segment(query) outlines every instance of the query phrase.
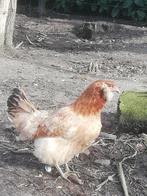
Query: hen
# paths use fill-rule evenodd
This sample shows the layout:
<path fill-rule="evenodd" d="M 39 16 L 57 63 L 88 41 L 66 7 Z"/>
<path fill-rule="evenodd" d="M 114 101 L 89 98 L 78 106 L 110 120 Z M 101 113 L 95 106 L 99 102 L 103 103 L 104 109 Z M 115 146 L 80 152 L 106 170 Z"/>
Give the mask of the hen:
<path fill-rule="evenodd" d="M 93 83 L 71 104 L 64 107 L 60 109 L 52 115 L 49 115 L 47 111 L 43 111 L 36 109 L 32 103 L 28 100 L 23 90 L 17 88 L 13 89 L 12 95 L 9 97 L 7 102 L 9 118 L 14 124 L 19 135 L 21 140 L 34 140 L 34 155 L 43 163 L 51 166 L 55 166 L 63 178 L 67 180 L 69 172 L 68 163 L 75 155 L 77 155 L 82 152 L 90 146 L 95 139 L 99 136 L 101 128 L 101 112 L 107 101 L 111 99 L 113 95 L 113 91 L 120 91 L 116 85 L 113 81 L 107 80 L 98 80 Z M 67 172 L 63 172 L 60 166 L 65 164 Z"/>

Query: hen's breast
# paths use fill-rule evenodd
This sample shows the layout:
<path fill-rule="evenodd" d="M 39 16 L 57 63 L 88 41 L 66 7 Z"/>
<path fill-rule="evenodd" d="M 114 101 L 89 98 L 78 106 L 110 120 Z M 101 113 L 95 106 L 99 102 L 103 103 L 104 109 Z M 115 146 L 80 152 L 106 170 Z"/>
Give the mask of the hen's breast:
<path fill-rule="evenodd" d="M 83 151 L 90 146 L 99 135 L 101 130 L 102 125 L 101 124 L 100 116 L 92 116 L 88 117 L 83 117 L 84 119 L 83 118 L 83 122 L 78 128 L 77 126 L 77 131 L 74 138 L 73 137 L 73 141 L 79 150 L 79 153 Z"/>
<path fill-rule="evenodd" d="M 82 152 L 91 145 L 92 142 L 97 138 L 99 134 L 101 129 L 101 125 L 100 116 L 99 114 L 94 116 L 86 116 L 78 115 L 72 111 L 68 108 L 64 108 L 57 113 L 47 125 L 51 132 L 53 132 L 57 130 L 61 129 L 63 134 L 55 137 L 48 137 L 40 138 L 36 139 L 34 143 L 35 147 L 34 155 L 42 162 L 51 165 L 59 164 L 60 165 L 64 164 L 71 160 L 74 156 Z"/>
<path fill-rule="evenodd" d="M 51 138 L 40 138 L 35 140 L 34 145 L 35 149 L 34 151 L 34 155 L 43 163 L 48 164 L 52 166 L 57 164 L 60 165 L 64 164 L 71 160 L 73 158 L 74 154 L 73 150 L 71 147 L 71 143 L 65 139 L 60 137 L 53 137 Z"/>

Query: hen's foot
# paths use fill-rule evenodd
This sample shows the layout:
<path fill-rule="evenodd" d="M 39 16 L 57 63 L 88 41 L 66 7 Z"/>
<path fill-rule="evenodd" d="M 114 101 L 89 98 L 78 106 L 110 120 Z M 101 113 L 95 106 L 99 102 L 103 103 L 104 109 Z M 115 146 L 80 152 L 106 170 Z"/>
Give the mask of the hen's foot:
<path fill-rule="evenodd" d="M 68 171 L 64 173 L 63 172 L 59 166 L 60 165 L 56 165 L 57 170 L 58 170 L 62 177 L 64 179 L 69 182 L 73 182 L 79 184 L 84 184 L 82 182 L 75 173 L 76 172 L 71 171 L 68 166 L 66 169 L 68 170 Z"/>
<path fill-rule="evenodd" d="M 77 172 L 71 171 L 67 172 L 64 173 L 64 174 L 70 181 L 71 182 L 78 184 L 81 184 L 79 185 L 83 184 L 82 180 L 78 178 L 80 177 L 77 175 Z"/>
<path fill-rule="evenodd" d="M 78 175 L 79 177 L 79 172 L 74 171 L 70 169 L 67 163 L 65 165 L 66 173 L 70 173 L 72 175 L 73 174 L 74 175 Z"/>

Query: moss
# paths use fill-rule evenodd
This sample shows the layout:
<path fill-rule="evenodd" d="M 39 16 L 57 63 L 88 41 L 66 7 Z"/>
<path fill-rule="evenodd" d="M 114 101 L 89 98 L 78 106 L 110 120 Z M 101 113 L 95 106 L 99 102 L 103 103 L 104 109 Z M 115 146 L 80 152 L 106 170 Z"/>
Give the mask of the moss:
<path fill-rule="evenodd" d="M 123 93 L 122 93 L 121 97 L 120 95 L 119 103 L 120 119 L 119 119 L 121 126 L 123 126 L 131 129 L 140 130 L 147 129 L 146 124 L 147 126 L 147 92 L 141 92 L 127 91 Z"/>

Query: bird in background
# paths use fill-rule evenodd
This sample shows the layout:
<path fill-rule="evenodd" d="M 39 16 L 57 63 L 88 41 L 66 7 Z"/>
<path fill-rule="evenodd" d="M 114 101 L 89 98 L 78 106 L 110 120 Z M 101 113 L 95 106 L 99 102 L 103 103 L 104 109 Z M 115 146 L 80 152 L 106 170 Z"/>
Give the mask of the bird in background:
<path fill-rule="evenodd" d="M 10 121 L 13 123 L 18 133 L 21 140 L 34 140 L 34 155 L 43 163 L 50 166 L 55 166 L 60 174 L 64 179 L 69 180 L 69 176 L 73 173 L 68 166 L 69 161 L 75 156 L 85 151 L 95 140 L 99 135 L 102 127 L 101 122 L 101 113 L 104 107 L 108 101 L 112 99 L 114 91 L 119 92 L 118 88 L 114 81 L 108 80 L 97 80 L 88 86 L 74 102 L 58 110 L 51 115 L 46 111 L 42 110 L 38 110 L 28 99 L 24 91 L 18 88 L 14 88 L 7 102 L 8 110 L 7 110 Z M 60 166 L 65 165 L 65 173 Z"/>

